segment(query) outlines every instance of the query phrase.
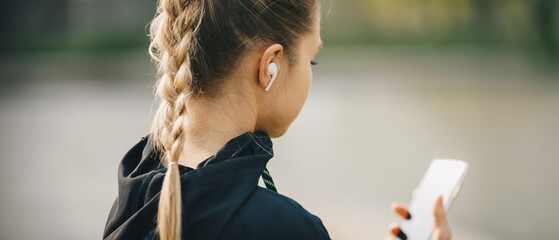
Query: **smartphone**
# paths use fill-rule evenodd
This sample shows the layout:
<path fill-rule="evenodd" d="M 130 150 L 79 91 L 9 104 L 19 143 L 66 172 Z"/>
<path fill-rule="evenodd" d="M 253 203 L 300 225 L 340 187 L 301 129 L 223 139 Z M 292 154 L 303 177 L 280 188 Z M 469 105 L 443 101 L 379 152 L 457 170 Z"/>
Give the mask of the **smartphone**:
<path fill-rule="evenodd" d="M 444 207 L 447 213 L 458 195 L 460 191 L 461 187 L 469 168 L 469 164 L 465 161 L 444 159 L 434 159 L 414 192 L 413 197 L 409 205 L 409 212 L 412 219 L 401 221 L 400 228 L 406 235 L 408 240 L 429 240 L 433 229 L 434 220 L 433 211 L 434 205 L 437 197 L 442 194 Z"/>

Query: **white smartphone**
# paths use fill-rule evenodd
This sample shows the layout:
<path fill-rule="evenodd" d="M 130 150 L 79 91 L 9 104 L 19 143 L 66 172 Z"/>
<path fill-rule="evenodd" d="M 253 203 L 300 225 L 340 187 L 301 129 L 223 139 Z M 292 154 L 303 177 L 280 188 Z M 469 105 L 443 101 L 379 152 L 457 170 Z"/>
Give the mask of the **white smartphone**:
<path fill-rule="evenodd" d="M 406 234 L 408 240 L 429 240 L 433 229 L 434 220 L 433 211 L 434 205 L 437 197 L 442 194 L 444 207 L 447 213 L 460 191 L 461 186 L 469 169 L 469 163 L 459 160 L 435 159 L 430 165 L 415 191 L 412 199 L 409 205 L 409 211 L 411 219 L 402 221 L 400 227 L 401 231 Z"/>

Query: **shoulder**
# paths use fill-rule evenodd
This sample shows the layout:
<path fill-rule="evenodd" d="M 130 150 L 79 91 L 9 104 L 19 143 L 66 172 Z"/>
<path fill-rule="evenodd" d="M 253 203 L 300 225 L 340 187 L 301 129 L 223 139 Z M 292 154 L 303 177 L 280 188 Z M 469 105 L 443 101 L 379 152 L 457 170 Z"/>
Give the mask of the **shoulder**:
<path fill-rule="evenodd" d="M 249 239 L 260 239 L 263 235 L 267 239 L 330 239 L 326 230 L 321 220 L 316 216 L 310 213 L 294 200 L 288 197 L 257 186 L 257 189 L 251 196 L 239 211 L 239 217 L 248 240 Z"/>

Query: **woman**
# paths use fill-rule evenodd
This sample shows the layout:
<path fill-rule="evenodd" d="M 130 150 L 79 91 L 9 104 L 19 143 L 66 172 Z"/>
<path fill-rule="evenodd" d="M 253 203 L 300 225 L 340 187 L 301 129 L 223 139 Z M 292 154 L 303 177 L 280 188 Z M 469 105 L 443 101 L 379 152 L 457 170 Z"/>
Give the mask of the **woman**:
<path fill-rule="evenodd" d="M 126 154 L 119 167 L 119 194 L 111 210 L 104 232 L 105 239 L 290 239 L 330 239 L 328 233 L 319 218 L 307 211 L 294 200 L 277 193 L 266 164 L 273 155 L 271 138 L 282 136 L 300 111 L 307 97 L 311 83 L 313 59 L 322 45 L 320 37 L 320 11 L 318 0 L 159 0 L 156 17 L 150 23 L 150 53 L 158 66 L 159 77 L 156 92 L 161 101 L 150 132 Z M 435 215 L 440 223 L 433 230 L 443 234 L 436 239 L 446 239 L 448 230 L 443 209 Z M 395 205 L 395 211 L 403 216 L 408 216 L 405 205 Z M 395 225 L 390 231 L 401 238 L 406 238 Z M 258 187 L 261 174 L 268 189 Z"/>

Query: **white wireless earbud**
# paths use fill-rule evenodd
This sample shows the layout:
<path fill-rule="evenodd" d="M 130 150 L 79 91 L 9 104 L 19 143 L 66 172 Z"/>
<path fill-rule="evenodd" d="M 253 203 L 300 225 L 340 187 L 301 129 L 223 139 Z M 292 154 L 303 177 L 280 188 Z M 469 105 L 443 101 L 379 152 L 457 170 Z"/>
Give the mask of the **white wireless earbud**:
<path fill-rule="evenodd" d="M 266 85 L 265 91 L 269 91 L 269 90 L 271 87 L 277 76 L 278 72 L 277 66 L 276 63 L 273 62 L 269 64 L 268 69 L 268 74 L 272 76 L 272 77 L 270 81 L 267 86 Z"/>

